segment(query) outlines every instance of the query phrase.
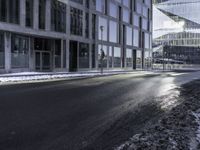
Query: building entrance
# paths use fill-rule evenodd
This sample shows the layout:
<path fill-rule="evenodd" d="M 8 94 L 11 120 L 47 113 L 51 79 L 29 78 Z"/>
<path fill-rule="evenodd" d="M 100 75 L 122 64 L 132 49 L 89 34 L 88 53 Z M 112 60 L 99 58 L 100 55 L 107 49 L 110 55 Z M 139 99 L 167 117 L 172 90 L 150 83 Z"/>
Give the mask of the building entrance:
<path fill-rule="evenodd" d="M 35 51 L 35 69 L 38 71 L 50 71 L 51 69 L 51 54 L 50 52 L 42 51 Z"/>
<path fill-rule="evenodd" d="M 51 42 L 52 44 L 51 40 L 45 39 L 37 38 L 34 40 L 35 56 L 35 70 L 38 71 L 51 71 L 52 69 L 52 55 L 51 46 L 52 48 Z"/>

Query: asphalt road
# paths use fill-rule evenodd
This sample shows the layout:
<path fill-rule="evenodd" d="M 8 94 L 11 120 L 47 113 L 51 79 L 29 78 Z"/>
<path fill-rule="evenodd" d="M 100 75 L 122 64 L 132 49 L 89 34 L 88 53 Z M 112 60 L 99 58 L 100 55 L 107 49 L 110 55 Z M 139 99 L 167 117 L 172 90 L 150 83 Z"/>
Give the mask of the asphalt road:
<path fill-rule="evenodd" d="M 77 150 L 81 149 L 88 150 L 108 150 L 120 145 L 134 134 L 138 133 L 145 126 L 156 120 L 173 104 L 173 97 L 178 96 L 178 90 L 177 86 L 190 80 L 200 77 L 200 72 L 195 73 L 173 73 L 161 75 L 150 75 L 137 77 L 133 74 L 118 75 L 112 76 L 66 81 L 9 85 L 0 86 L 0 150 Z"/>

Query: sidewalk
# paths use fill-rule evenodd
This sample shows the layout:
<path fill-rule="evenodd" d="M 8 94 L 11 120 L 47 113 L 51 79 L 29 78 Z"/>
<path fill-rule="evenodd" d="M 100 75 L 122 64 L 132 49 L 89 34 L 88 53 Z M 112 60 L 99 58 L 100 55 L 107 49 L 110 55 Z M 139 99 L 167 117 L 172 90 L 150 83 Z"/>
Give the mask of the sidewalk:
<path fill-rule="evenodd" d="M 4 74 L 0 74 L 0 84 L 11 83 L 27 82 L 40 81 L 49 81 L 53 80 L 74 79 L 85 78 L 92 77 L 105 76 L 123 74 L 129 74 L 129 73 L 137 75 L 137 76 L 151 74 L 157 74 L 157 73 L 150 71 L 132 71 L 126 70 L 128 71 L 117 70 L 114 70 L 110 71 L 104 71 L 104 72 L 102 75 L 99 71 L 95 71 L 77 72 L 73 73 L 65 72 L 26 72 L 16 73 Z"/>

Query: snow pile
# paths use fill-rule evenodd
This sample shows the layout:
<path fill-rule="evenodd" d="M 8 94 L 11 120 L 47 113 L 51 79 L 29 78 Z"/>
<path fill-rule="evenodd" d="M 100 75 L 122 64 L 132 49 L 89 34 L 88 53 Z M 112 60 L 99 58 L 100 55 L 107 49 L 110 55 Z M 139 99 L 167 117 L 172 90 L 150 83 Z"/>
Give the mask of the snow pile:
<path fill-rule="evenodd" d="M 187 149 L 194 150 L 199 150 L 200 148 L 200 98 L 200 91 L 199 87 L 200 85 L 200 81 L 196 81 L 186 84 L 182 87 L 179 99 L 183 102 L 175 107 L 171 109 L 171 111 L 166 113 L 156 124 L 146 127 L 143 132 L 135 135 L 126 142 L 120 146 L 115 149 L 116 150 L 158 150 L 189 150 Z"/>

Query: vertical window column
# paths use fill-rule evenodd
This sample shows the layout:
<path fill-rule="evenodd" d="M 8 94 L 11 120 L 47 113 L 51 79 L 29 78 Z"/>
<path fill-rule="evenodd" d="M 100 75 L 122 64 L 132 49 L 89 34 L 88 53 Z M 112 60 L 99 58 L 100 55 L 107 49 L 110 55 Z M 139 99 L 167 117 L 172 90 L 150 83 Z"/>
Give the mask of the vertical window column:
<path fill-rule="evenodd" d="M 39 29 L 45 29 L 45 19 L 46 21 L 45 17 L 46 19 L 45 13 L 46 15 L 46 0 L 39 0 L 39 17 L 38 15 L 39 19 Z"/>
<path fill-rule="evenodd" d="M 7 1 L 5 0 L 0 0 L 0 21 L 6 22 L 7 20 L 7 11 L 8 7 L 7 9 L 8 4 L 7 6 Z"/>
<path fill-rule="evenodd" d="M 26 0 L 26 26 L 28 27 L 32 27 L 33 25 L 33 0 Z"/>
<path fill-rule="evenodd" d="M 19 24 L 20 14 L 19 16 L 20 9 L 20 5 L 19 0 L 9 0 L 9 21 L 10 23 Z"/>
<path fill-rule="evenodd" d="M 53 0 L 51 4 L 51 30 L 53 31 L 62 32 L 66 32 L 66 4 L 63 3 L 56 0 Z"/>

